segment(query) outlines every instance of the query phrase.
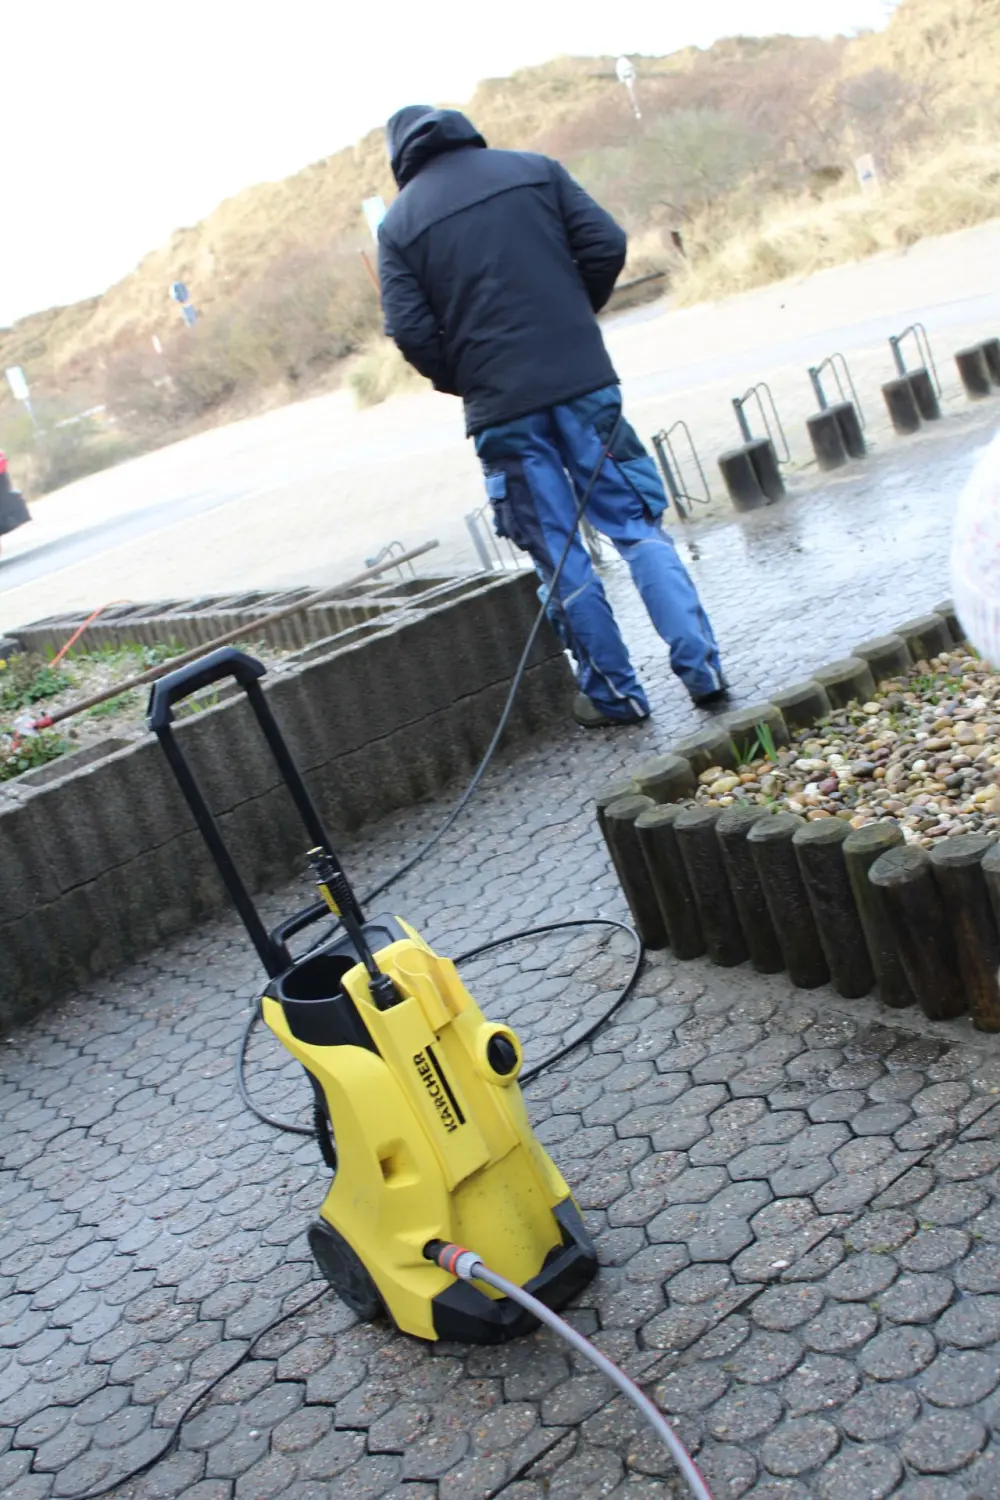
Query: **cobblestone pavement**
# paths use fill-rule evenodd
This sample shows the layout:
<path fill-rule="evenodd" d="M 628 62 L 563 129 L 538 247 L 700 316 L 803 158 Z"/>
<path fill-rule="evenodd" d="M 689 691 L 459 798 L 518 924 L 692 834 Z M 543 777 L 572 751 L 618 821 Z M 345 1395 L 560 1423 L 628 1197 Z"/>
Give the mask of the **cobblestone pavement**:
<path fill-rule="evenodd" d="M 4 1046 L 0 1367 L 0 1492 L 17 1500 L 83 1496 L 149 1459 L 193 1396 L 245 1354 L 184 1427 L 177 1450 L 142 1478 L 117 1489 L 118 1500 L 487 1500 L 657 1500 L 682 1494 L 661 1451 L 600 1379 L 545 1332 L 498 1350 L 421 1345 L 378 1325 L 360 1325 L 330 1293 L 251 1346 L 275 1315 L 296 1309 L 319 1288 L 303 1234 L 324 1193 L 324 1171 L 313 1142 L 271 1132 L 239 1105 L 232 1063 L 259 975 L 241 929 L 225 916 L 55 1008 Z M 603 1271 L 570 1315 L 670 1413 L 721 1500 L 874 1500 L 996 1500 L 1000 1478 L 1000 1053 L 995 1039 L 788 984 L 652 955 L 635 993 L 597 1038 L 525 1088 L 536 1130 L 569 1179 L 599 1247 Z M 947 439 L 897 451 L 817 494 L 736 526 L 698 533 L 696 570 L 741 696 L 751 698 L 943 597 L 952 498 L 986 429 L 973 422 Z M 647 727 L 591 736 L 572 731 L 492 770 L 477 802 L 422 870 L 398 886 L 394 905 L 451 953 L 535 921 L 624 912 L 589 812 L 592 794 L 627 763 L 686 729 L 688 712 L 618 575 L 610 580 L 658 711 Z M 537 1061 L 606 1009 L 628 969 L 628 942 L 584 930 L 520 942 L 463 970 L 488 1012 L 515 1021 Z M 361 887 L 413 849 L 441 817 L 441 802 L 386 821 L 344 849 Z M 279 1116 L 305 1118 L 302 1074 L 264 1034 L 249 1049 L 253 1095 Z M 266 898 L 269 916 L 301 903 L 303 887 Z"/>

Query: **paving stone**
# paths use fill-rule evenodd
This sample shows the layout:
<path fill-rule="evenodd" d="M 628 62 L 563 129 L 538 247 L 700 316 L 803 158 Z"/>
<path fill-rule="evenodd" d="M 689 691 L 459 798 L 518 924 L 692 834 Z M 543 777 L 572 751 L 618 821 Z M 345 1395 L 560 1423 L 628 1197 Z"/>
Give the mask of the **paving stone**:
<path fill-rule="evenodd" d="M 1000 1245 L 984 1244 L 976 1247 L 972 1252 L 957 1268 L 956 1281 L 963 1290 L 972 1293 L 992 1293 L 1000 1289 Z"/>
<path fill-rule="evenodd" d="M 327 1433 L 325 1437 L 297 1455 L 299 1473 L 303 1478 L 325 1480 L 339 1477 L 356 1464 L 365 1452 L 365 1439 L 363 1433 L 333 1430 Z M 262 1451 L 266 1450 L 267 1444 L 264 1439 Z"/>
<path fill-rule="evenodd" d="M 879 1210 L 865 1213 L 845 1230 L 845 1240 L 852 1251 L 868 1251 L 881 1255 L 905 1245 L 917 1231 L 917 1224 L 913 1215 L 902 1210 Z"/>
<path fill-rule="evenodd" d="M 235 1487 L 236 1500 L 272 1500 L 284 1493 L 296 1476 L 298 1470 L 293 1460 L 284 1454 L 272 1453 L 263 1458 L 237 1479 Z"/>
<path fill-rule="evenodd" d="M 699 1467 L 710 1487 L 715 1500 L 738 1500 L 750 1491 L 758 1474 L 758 1463 L 750 1452 L 735 1444 L 705 1443 L 698 1456 Z"/>
<path fill-rule="evenodd" d="M 730 1371 L 743 1383 L 757 1385 L 767 1384 L 788 1375 L 801 1361 L 805 1352 L 802 1343 L 795 1337 L 787 1333 L 754 1330 L 730 1360 Z"/>
<path fill-rule="evenodd" d="M 850 1122 L 852 1130 L 859 1136 L 880 1135 L 890 1135 L 906 1123 L 911 1117 L 912 1112 L 908 1105 L 899 1102 L 872 1105 L 862 1110 L 852 1117 Z"/>
<path fill-rule="evenodd" d="M 948 1277 L 926 1273 L 909 1273 L 904 1275 L 877 1300 L 881 1316 L 895 1323 L 933 1323 L 955 1297 L 954 1285 Z"/>
<path fill-rule="evenodd" d="M 751 1310 L 751 1317 L 758 1326 L 772 1331 L 789 1331 L 812 1319 L 819 1313 L 824 1301 L 824 1293 L 817 1287 L 808 1283 L 771 1287 L 754 1300 Z"/>
<path fill-rule="evenodd" d="M 949 1307 L 937 1323 L 936 1330 L 938 1338 L 947 1344 L 955 1345 L 961 1348 L 975 1348 L 984 1347 L 1000 1339 L 1000 1295 L 988 1296 L 971 1296 Z"/>
<path fill-rule="evenodd" d="M 728 1373 L 721 1366 L 704 1363 L 690 1366 L 672 1372 L 657 1384 L 653 1392 L 653 1399 L 665 1412 L 678 1414 L 699 1411 L 720 1400 L 728 1388 L 730 1382 Z"/>
<path fill-rule="evenodd" d="M 815 1493 L 820 1500 L 881 1500 L 894 1492 L 903 1474 L 903 1466 L 897 1454 L 888 1448 L 874 1444 L 867 1444 L 862 1446 L 844 1448 L 829 1461 L 817 1477 Z"/>
<path fill-rule="evenodd" d="M 929 1413 L 916 1422 L 902 1440 L 901 1452 L 906 1461 L 921 1474 L 950 1474 L 962 1468 L 983 1449 L 987 1440 L 987 1431 L 983 1424 L 968 1413 L 954 1410 L 937 1410 Z"/>
<path fill-rule="evenodd" d="M 935 1356 L 936 1348 L 934 1337 L 927 1329 L 918 1327 L 899 1327 L 878 1334 L 862 1348 L 858 1360 L 862 1371 L 877 1380 L 900 1380 L 912 1377 L 925 1368 Z"/>
<path fill-rule="evenodd" d="M 868 1302 L 886 1291 L 892 1284 L 899 1271 L 891 1256 L 884 1254 L 860 1253 L 848 1257 L 830 1275 L 825 1284 L 825 1290 L 832 1297 L 843 1302 Z M 917 1319 L 904 1321 L 923 1321 Z"/>
<path fill-rule="evenodd" d="M 712 1406 L 705 1416 L 706 1430 L 719 1441 L 743 1443 L 760 1437 L 778 1424 L 783 1414 L 783 1403 L 777 1393 L 765 1387 L 741 1386 Z"/>
<path fill-rule="evenodd" d="M 870 1340 L 878 1326 L 877 1316 L 870 1308 L 852 1304 L 830 1304 L 801 1330 L 801 1336 L 808 1348 L 824 1353 L 842 1353 L 856 1350 Z"/>
<path fill-rule="evenodd" d="M 915 1393 L 906 1387 L 891 1385 L 874 1385 L 856 1396 L 843 1407 L 839 1419 L 844 1432 L 850 1437 L 860 1442 L 876 1442 L 893 1436 L 907 1429 L 914 1421 L 920 1409 L 920 1404 Z"/>
<path fill-rule="evenodd" d="M 781 1394 L 791 1415 L 796 1416 L 836 1408 L 842 1405 L 855 1393 L 860 1383 L 860 1376 L 852 1363 L 843 1358 L 808 1353 L 798 1367 L 780 1386 Z"/>
<path fill-rule="evenodd" d="M 836 1427 L 822 1418 L 814 1416 L 792 1419 L 772 1431 L 762 1444 L 761 1453 L 762 1462 L 769 1472 L 778 1475 L 796 1476 L 812 1470 L 825 1463 L 837 1450 L 840 1440 Z"/>
<path fill-rule="evenodd" d="M 944 1349 L 922 1373 L 916 1386 L 924 1398 L 939 1407 L 959 1407 L 971 1405 L 985 1399 L 1000 1382 L 1000 1367 L 994 1355 L 971 1350 Z"/>
<path fill-rule="evenodd" d="M 965 1255 L 970 1242 L 968 1233 L 963 1230 L 947 1228 L 934 1228 L 921 1231 L 901 1249 L 898 1258 L 902 1266 L 908 1271 L 921 1272 L 931 1272 L 941 1270 L 951 1265 Z"/>
<path fill-rule="evenodd" d="M 966 1184 L 956 1185 L 943 1185 L 930 1193 L 921 1201 L 919 1218 L 923 1224 L 936 1225 L 961 1225 L 983 1210 L 988 1204 L 988 1196 L 984 1190 Z"/>

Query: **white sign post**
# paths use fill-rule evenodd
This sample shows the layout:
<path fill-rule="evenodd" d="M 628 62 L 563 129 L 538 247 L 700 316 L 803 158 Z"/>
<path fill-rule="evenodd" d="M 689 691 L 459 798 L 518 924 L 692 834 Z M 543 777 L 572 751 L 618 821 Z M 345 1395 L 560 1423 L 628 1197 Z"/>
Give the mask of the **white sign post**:
<path fill-rule="evenodd" d="M 641 120 L 641 113 L 635 91 L 636 71 L 635 66 L 628 57 L 622 56 L 617 59 L 616 66 L 616 74 L 619 81 L 627 88 L 635 118 Z"/>
<path fill-rule="evenodd" d="M 363 201 L 361 207 L 374 242 L 378 243 L 378 230 L 387 213 L 387 207 L 381 196 L 374 196 Z"/>
<path fill-rule="evenodd" d="M 5 373 L 8 384 L 14 399 L 23 403 L 37 433 L 37 424 L 31 403 L 29 387 L 22 368 L 18 366 L 6 368 Z"/>
<path fill-rule="evenodd" d="M 870 194 L 879 193 L 880 184 L 873 154 L 868 153 L 856 158 L 855 167 L 859 183 L 863 191 Z"/>

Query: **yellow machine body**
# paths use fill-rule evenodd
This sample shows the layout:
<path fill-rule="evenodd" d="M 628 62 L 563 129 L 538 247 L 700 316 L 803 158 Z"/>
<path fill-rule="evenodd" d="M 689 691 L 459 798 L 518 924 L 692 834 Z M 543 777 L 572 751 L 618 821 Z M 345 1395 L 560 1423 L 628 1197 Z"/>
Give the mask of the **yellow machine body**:
<path fill-rule="evenodd" d="M 461 1311 L 443 1316 L 441 1306 L 456 1280 L 425 1257 L 424 1247 L 436 1240 L 472 1247 L 495 1271 L 524 1286 L 562 1255 L 573 1264 L 563 1268 L 561 1302 L 591 1278 L 597 1265 L 564 1180 L 533 1134 L 517 1080 L 522 1061 L 521 1043 L 510 1028 L 489 1022 L 460 980 L 454 963 L 435 954 L 416 932 L 399 921 L 404 937 L 374 952 L 378 968 L 392 979 L 401 998 L 387 1010 L 374 1005 L 367 970 L 358 961 L 340 981 L 373 1045 L 313 1045 L 294 1035 L 280 999 L 265 995 L 263 1010 L 267 1025 L 311 1074 L 324 1100 L 336 1147 L 337 1168 L 320 1215 L 348 1244 L 370 1276 L 387 1311 L 401 1330 L 428 1340 L 446 1336 L 493 1342 L 520 1332 L 520 1326 L 493 1335 L 463 1327 Z M 498 1042 L 506 1072 L 497 1071 Z M 579 1232 L 567 1234 L 567 1218 Z"/>

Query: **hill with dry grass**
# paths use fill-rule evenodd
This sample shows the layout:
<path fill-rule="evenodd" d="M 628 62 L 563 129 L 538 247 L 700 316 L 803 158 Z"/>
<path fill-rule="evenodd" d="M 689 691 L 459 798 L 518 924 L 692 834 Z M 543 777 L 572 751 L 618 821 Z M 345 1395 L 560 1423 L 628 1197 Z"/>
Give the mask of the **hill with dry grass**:
<path fill-rule="evenodd" d="M 715 296 L 1000 215 L 1000 147 L 997 136 L 1000 0 L 903 0 L 884 32 L 848 39 L 740 38 L 637 62 L 643 120 L 635 121 L 610 59 L 565 58 L 480 85 L 466 107 L 493 145 L 534 148 L 560 156 L 631 232 L 633 272 L 663 269 L 682 301 Z M 358 208 L 363 197 L 394 191 L 380 131 L 281 182 L 260 184 L 224 202 L 200 224 L 181 230 L 102 296 L 28 317 L 0 334 L 0 365 L 23 364 L 50 418 L 104 405 L 103 419 L 52 430 L 43 451 L 36 448 L 20 414 L 0 397 L 0 444 L 21 452 L 42 486 L 205 424 L 327 386 L 340 377 L 345 359 L 377 338 L 379 307 L 359 252 L 370 244 Z M 202 319 L 192 334 L 180 328 L 166 288 L 178 278 L 194 287 Z M 877 197 L 860 195 L 852 164 L 863 151 L 876 156 L 883 190 Z M 396 376 L 379 351 L 369 384 L 376 400 Z M 163 355 L 153 353 L 151 334 L 163 339 Z M 679 232 L 687 258 L 675 250 Z"/>

